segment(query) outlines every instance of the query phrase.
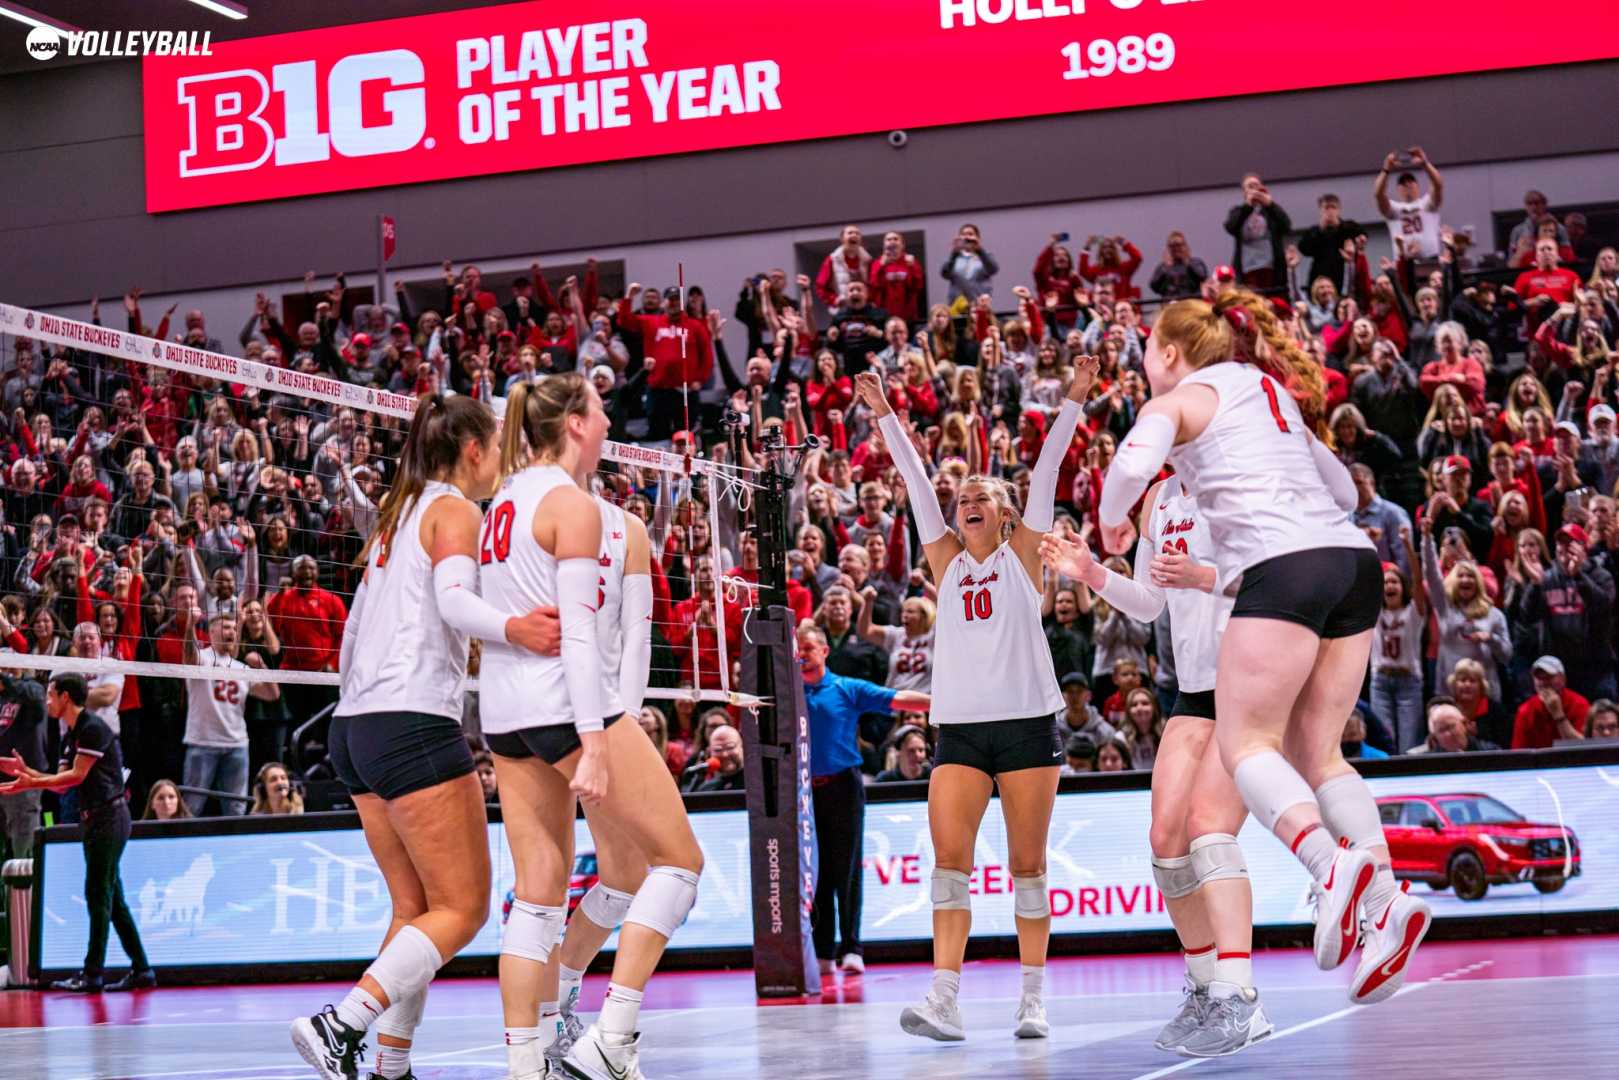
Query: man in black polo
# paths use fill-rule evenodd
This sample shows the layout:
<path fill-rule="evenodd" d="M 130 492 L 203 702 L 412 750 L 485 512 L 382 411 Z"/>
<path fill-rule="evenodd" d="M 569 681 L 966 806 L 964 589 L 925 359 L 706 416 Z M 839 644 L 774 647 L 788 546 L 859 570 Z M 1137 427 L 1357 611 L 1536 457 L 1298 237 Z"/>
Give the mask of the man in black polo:
<path fill-rule="evenodd" d="M 30 768 L 43 769 L 47 766 L 45 735 L 44 692 L 37 681 L 23 677 L 21 672 L 9 670 L 0 673 L 0 757 L 19 756 Z M 34 833 L 40 822 L 41 794 L 39 790 L 28 790 L 0 797 L 0 818 L 14 858 L 28 858 L 32 855 Z"/>
<path fill-rule="evenodd" d="M 46 713 L 66 728 L 62 765 L 51 775 L 30 767 L 17 753 L 0 759 L 0 771 L 18 779 L 0 786 L 0 795 L 8 796 L 21 791 L 78 789 L 82 840 L 86 866 L 85 898 L 90 917 L 89 943 L 82 973 L 54 984 L 54 989 L 86 993 L 101 992 L 109 925 L 117 931 L 121 944 L 133 963 L 130 973 L 104 989 L 121 990 L 155 987 L 155 976 L 148 963 L 133 916 L 125 900 L 118 865 L 131 832 L 131 819 L 123 788 L 123 769 L 119 741 L 107 725 L 85 709 L 89 691 L 83 678 L 75 673 L 53 676 L 46 690 Z"/>

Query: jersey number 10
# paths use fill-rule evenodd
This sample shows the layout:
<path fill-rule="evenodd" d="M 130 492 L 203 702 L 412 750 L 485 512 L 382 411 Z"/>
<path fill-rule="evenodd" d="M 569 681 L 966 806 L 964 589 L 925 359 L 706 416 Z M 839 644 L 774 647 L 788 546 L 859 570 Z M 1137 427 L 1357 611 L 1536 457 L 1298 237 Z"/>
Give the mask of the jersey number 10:
<path fill-rule="evenodd" d="M 480 544 L 480 565 L 487 565 L 493 562 L 504 562 L 509 557 L 515 509 L 514 504 L 508 501 L 498 504 L 490 513 L 484 522 L 482 538 Z"/>
<path fill-rule="evenodd" d="M 992 599 L 990 591 L 986 588 L 975 592 L 970 590 L 962 594 L 966 621 L 987 620 L 992 616 Z"/>

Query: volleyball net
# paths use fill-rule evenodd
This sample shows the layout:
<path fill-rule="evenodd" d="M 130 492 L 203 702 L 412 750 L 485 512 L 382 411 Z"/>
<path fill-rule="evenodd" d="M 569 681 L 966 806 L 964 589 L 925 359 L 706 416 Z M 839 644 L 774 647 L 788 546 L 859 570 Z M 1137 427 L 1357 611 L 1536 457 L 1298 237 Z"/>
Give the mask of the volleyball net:
<path fill-rule="evenodd" d="M 0 668 L 44 674 L 69 671 L 137 680 L 210 680 L 210 644 L 261 657 L 231 677 L 323 690 L 287 696 L 307 708 L 334 694 L 343 623 L 363 570 L 362 554 L 396 466 L 417 398 L 365 383 L 369 367 L 356 363 L 361 382 L 333 378 L 297 354 L 283 367 L 1 303 L 0 449 L 6 455 L 4 544 L 0 562 Z M 746 707 L 760 702 L 739 689 L 738 670 L 746 621 L 759 598 L 759 546 L 781 542 L 756 530 L 754 470 L 650 447 L 608 442 L 591 484 L 597 493 L 644 520 L 652 543 L 655 608 L 649 699 Z M 480 644 L 473 642 L 470 663 L 475 674 Z"/>

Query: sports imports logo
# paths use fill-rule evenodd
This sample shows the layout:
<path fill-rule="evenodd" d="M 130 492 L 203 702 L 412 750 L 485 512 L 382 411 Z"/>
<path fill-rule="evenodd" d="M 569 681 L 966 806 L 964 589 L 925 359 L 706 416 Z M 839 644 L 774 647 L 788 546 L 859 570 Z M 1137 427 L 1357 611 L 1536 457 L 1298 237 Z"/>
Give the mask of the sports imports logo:
<path fill-rule="evenodd" d="M 49 61 L 59 56 L 101 58 L 126 58 L 146 56 L 177 56 L 212 57 L 211 31 L 59 31 L 49 26 L 34 26 L 27 35 L 26 44 L 29 55 L 38 61 Z"/>

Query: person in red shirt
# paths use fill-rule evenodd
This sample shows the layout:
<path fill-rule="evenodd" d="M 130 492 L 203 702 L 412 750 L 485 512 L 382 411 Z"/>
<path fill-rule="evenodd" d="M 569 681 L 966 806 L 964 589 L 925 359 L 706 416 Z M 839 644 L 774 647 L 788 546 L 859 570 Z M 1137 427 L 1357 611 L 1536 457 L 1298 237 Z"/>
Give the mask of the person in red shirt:
<path fill-rule="evenodd" d="M 1137 300 L 1140 296 L 1140 289 L 1132 284 L 1131 279 L 1143 261 L 1140 251 L 1123 237 L 1101 238 L 1091 236 L 1080 256 L 1079 275 L 1096 285 L 1109 284 L 1113 285 L 1115 298 L 1119 300 Z M 1090 251 L 1093 246 L 1098 254 L 1093 262 Z"/>
<path fill-rule="evenodd" d="M 1561 304 L 1572 302 L 1581 283 L 1577 274 L 1560 264 L 1557 241 L 1549 239 L 1538 241 L 1535 250 L 1535 265 L 1518 276 L 1513 288 L 1526 309 L 1530 330 L 1534 329 Z"/>
<path fill-rule="evenodd" d="M 316 560 L 308 555 L 301 555 L 291 564 L 292 587 L 283 589 L 270 599 L 267 610 L 273 628 L 283 645 L 281 668 L 286 670 L 321 672 L 337 672 L 347 608 L 339 596 L 319 586 Z M 336 686 L 288 684 L 284 689 L 292 722 L 298 725 L 337 699 Z"/>
<path fill-rule="evenodd" d="M 884 234 L 882 254 L 871 265 L 869 279 L 871 303 L 895 316 L 904 319 L 913 330 L 921 319 L 921 306 L 924 284 L 924 273 L 917 259 L 905 251 L 904 239 L 898 232 L 890 231 Z"/>
<path fill-rule="evenodd" d="M 1466 344 L 1463 333 L 1454 324 L 1443 324 L 1437 334 L 1438 357 L 1422 368 L 1419 383 L 1424 395 L 1432 400 L 1440 385 L 1454 384 L 1470 410 L 1476 415 L 1482 415 L 1485 410 L 1486 377 L 1482 365 L 1465 352 Z"/>
<path fill-rule="evenodd" d="M 451 260 L 445 259 L 442 265 L 446 290 L 445 310 L 449 312 L 460 312 L 464 303 L 472 301 L 480 314 L 498 306 L 497 298 L 494 293 L 481 288 L 481 270 L 475 265 L 466 266 L 459 277 L 454 273 Z"/>
<path fill-rule="evenodd" d="M 1536 694 L 1521 704 L 1517 710 L 1511 744 L 1513 750 L 1548 748 L 1558 739 L 1582 739 L 1591 703 L 1584 697 L 1566 688 L 1566 675 L 1564 665 L 1558 657 L 1541 656 L 1535 663 L 1531 673 Z"/>
<path fill-rule="evenodd" d="M 815 293 L 827 309 L 835 313 L 846 304 L 849 281 L 869 282 L 873 259 L 863 246 L 861 229 L 855 225 L 847 225 L 842 229 L 840 246 L 827 256 L 819 269 L 815 282 Z"/>
<path fill-rule="evenodd" d="M 716 607 L 718 601 L 712 558 L 704 555 L 695 560 L 694 569 L 697 592 L 672 607 L 670 624 L 662 628 L 679 661 L 682 679 L 705 689 L 718 689 L 720 685 L 720 662 Z M 739 602 L 724 600 L 726 657 L 729 661 L 741 657 L 741 631 L 743 612 Z M 694 676 L 692 636 L 696 634 L 696 663 L 698 671 Z"/>
<path fill-rule="evenodd" d="M 621 330 L 640 336 L 648 374 L 649 438 L 654 441 L 668 439 L 674 431 L 685 428 L 686 399 L 689 394 L 693 410 L 697 407 L 696 396 L 712 373 L 714 356 L 711 338 L 705 322 L 687 316 L 681 308 L 678 289 L 667 290 L 674 296 L 663 305 L 636 311 L 631 306 L 643 287 L 634 282 L 618 306 L 618 324 Z"/>

